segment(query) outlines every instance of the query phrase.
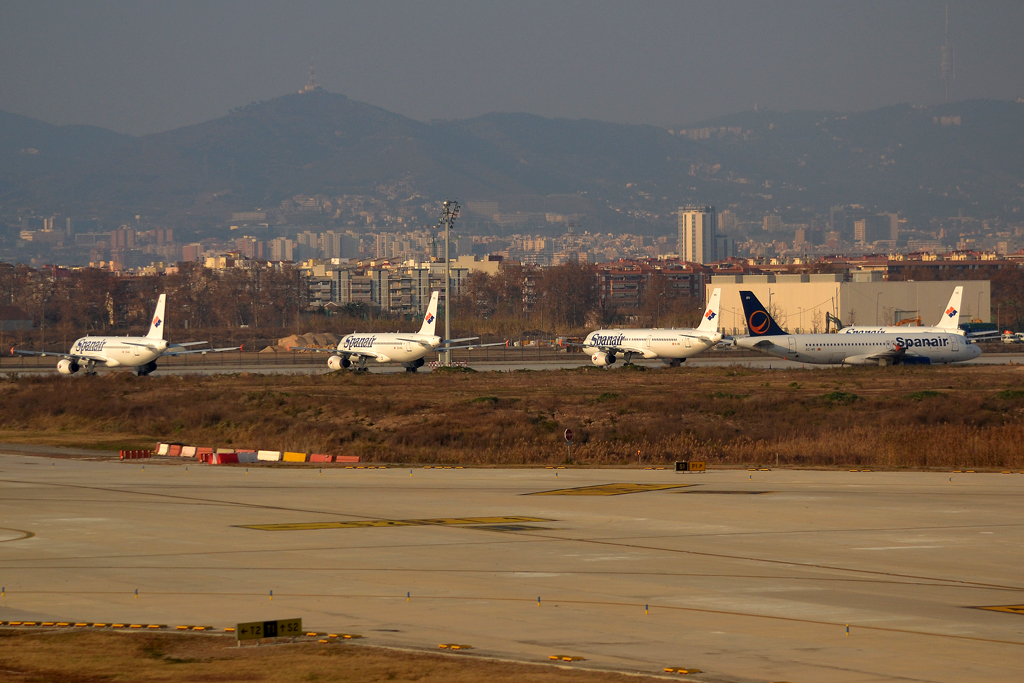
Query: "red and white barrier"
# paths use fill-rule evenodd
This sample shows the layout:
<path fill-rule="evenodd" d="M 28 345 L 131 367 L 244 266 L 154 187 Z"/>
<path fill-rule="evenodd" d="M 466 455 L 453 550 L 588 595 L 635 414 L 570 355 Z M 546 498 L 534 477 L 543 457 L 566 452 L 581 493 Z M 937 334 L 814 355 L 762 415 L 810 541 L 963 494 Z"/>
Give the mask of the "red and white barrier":
<path fill-rule="evenodd" d="M 141 450 L 120 450 L 120 460 L 140 459 L 152 457 L 153 451 L 148 449 L 143 449 Z"/>

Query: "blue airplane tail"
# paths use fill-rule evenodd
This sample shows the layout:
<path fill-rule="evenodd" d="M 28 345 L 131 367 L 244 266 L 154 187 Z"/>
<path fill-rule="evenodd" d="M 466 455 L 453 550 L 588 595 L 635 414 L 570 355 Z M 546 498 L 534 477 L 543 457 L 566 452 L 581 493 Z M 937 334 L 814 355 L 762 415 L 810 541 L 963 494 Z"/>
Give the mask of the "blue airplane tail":
<path fill-rule="evenodd" d="M 755 295 L 749 291 L 741 291 L 740 296 L 743 307 L 746 322 L 750 335 L 755 337 L 766 336 L 787 335 L 785 331 L 781 329 Z"/>

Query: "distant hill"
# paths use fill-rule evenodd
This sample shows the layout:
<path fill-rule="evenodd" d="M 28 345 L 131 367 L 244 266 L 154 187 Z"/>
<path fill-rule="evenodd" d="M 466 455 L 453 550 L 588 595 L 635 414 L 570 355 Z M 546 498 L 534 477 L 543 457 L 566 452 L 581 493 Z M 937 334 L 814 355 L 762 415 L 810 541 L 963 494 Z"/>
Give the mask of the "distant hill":
<path fill-rule="evenodd" d="M 9 194 L 21 184 L 66 171 L 80 164 L 86 164 L 113 151 L 132 138 L 99 127 L 79 125 L 56 126 L 25 116 L 0 111 L 0 197 Z"/>
<path fill-rule="evenodd" d="M 491 114 L 467 120 L 424 123 L 339 95 L 322 91 L 285 96 L 240 108 L 214 121 L 135 138 L 87 126 L 55 126 L 0 111 L 0 202 L 50 211 L 112 215 L 141 213 L 170 220 L 200 216 L 223 220 L 233 211 L 272 206 L 295 194 L 375 194 L 398 186 L 427 200 L 447 197 L 510 200 L 542 207 L 550 195 L 576 196 L 593 221 L 610 226 L 656 213 L 664 223 L 676 206 L 691 200 L 755 210 L 825 211 L 834 203 L 858 203 L 922 215 L 996 215 L 1024 211 L 1024 103 L 975 101 L 921 108 L 900 105 L 862 113 L 796 112 L 744 112 L 674 129 L 583 120 L 551 119 L 525 114 Z"/>

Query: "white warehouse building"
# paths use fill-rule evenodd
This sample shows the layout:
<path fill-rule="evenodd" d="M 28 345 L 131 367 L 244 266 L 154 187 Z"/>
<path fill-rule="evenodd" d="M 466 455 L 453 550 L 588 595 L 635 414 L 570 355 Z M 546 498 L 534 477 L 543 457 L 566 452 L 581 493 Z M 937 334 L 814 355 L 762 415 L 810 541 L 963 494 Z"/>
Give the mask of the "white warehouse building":
<path fill-rule="evenodd" d="M 961 323 L 977 320 L 990 323 L 990 280 L 912 281 L 892 282 L 879 280 L 876 273 L 855 273 L 853 282 L 845 282 L 842 274 L 800 275 L 735 275 L 713 276 L 706 286 L 706 298 L 713 288 L 721 288 L 720 328 L 724 334 L 735 335 L 747 334 L 739 291 L 750 290 L 774 316 L 781 327 L 792 333 L 825 332 L 827 312 L 839 318 L 843 325 L 893 325 L 902 320 L 920 318 L 920 325 L 931 326 L 938 322 L 955 287 L 964 286 L 960 315 Z"/>

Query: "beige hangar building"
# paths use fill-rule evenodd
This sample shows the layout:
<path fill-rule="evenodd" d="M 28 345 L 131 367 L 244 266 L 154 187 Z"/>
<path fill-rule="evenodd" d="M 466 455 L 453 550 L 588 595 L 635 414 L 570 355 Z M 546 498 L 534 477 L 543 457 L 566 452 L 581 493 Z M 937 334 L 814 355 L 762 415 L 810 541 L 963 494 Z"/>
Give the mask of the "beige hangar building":
<path fill-rule="evenodd" d="M 706 286 L 706 298 L 714 288 L 721 288 L 720 329 L 726 335 L 747 335 L 739 291 L 750 290 L 771 313 L 781 327 L 792 333 L 825 332 L 827 312 L 841 320 L 843 325 L 893 325 L 900 321 L 920 317 L 921 325 L 932 326 L 938 322 L 955 287 L 961 284 L 964 288 L 960 314 L 960 323 L 976 320 L 990 322 L 990 284 L 989 280 L 913 281 L 891 282 L 881 280 L 879 273 L 853 273 L 853 281 L 844 281 L 843 274 L 761 275 L 714 275 Z"/>

